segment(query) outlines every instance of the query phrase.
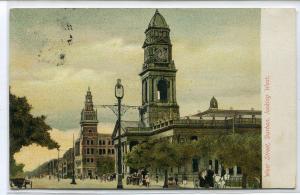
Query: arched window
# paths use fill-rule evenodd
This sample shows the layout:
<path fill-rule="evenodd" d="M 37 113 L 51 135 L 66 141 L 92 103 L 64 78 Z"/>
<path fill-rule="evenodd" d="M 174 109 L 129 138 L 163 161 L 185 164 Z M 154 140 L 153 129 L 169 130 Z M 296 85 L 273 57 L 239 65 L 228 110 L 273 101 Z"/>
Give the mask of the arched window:
<path fill-rule="evenodd" d="M 167 91 L 168 85 L 167 80 L 163 79 L 162 79 L 158 81 L 157 88 L 157 96 L 158 100 L 165 101 L 166 101 L 168 97 L 166 96 L 168 96 Z"/>
<path fill-rule="evenodd" d="M 111 154 L 111 150 L 109 148 L 108 150 L 108 154 Z"/>

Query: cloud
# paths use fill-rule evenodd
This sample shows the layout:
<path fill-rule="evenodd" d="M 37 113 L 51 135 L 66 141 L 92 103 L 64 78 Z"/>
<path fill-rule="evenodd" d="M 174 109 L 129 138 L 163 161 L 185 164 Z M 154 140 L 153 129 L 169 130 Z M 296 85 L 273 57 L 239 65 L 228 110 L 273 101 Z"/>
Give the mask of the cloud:
<path fill-rule="evenodd" d="M 79 129 L 80 112 L 84 105 L 86 91 L 89 85 L 93 95 L 93 100 L 96 105 L 105 104 L 115 104 L 114 89 L 117 78 L 121 78 L 125 89 L 124 104 L 140 106 L 141 102 L 141 81 L 139 75 L 142 68 L 144 56 L 142 46 L 144 39 L 144 32 L 155 10 L 150 9 L 19 9 L 15 9 L 11 12 L 10 35 L 10 83 L 12 92 L 20 96 L 26 96 L 33 107 L 33 115 L 47 115 L 47 121 L 53 128 L 60 129 L 56 134 L 67 132 L 71 129 Z M 206 110 L 210 99 L 214 95 L 222 108 L 233 107 L 239 109 L 260 108 L 260 9 L 159 9 L 171 29 L 171 35 L 173 58 L 178 71 L 176 80 L 177 88 L 177 98 L 182 116 L 193 114 L 198 110 Z M 98 107 L 99 132 L 111 132 L 113 128 L 116 118 L 111 110 Z M 44 160 L 57 156 L 55 151 L 48 154 L 47 149 L 32 145 L 23 149 L 19 155 L 27 154 L 21 158 L 26 161 L 26 155 L 30 157 L 30 151 L 41 151 Z M 131 110 L 126 113 L 124 120 L 138 120 L 138 110 Z M 61 20 L 71 23 L 74 28 L 72 32 L 64 30 L 61 25 Z M 65 54 L 64 66 L 55 66 L 61 52 Z M 73 36 L 73 43 L 69 46 L 65 41 L 71 32 Z M 42 50 L 44 61 L 39 60 L 37 53 Z M 65 141 L 69 142 L 70 137 L 69 133 Z M 35 166 L 39 160 L 35 159 Z"/>

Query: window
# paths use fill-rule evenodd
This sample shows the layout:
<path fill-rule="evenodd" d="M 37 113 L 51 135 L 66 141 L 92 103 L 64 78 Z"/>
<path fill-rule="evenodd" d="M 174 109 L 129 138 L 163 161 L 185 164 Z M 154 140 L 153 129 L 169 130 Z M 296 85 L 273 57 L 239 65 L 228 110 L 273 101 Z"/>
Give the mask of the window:
<path fill-rule="evenodd" d="M 91 158 L 90 161 L 92 164 L 94 159 L 92 158 Z"/>
<path fill-rule="evenodd" d="M 99 145 L 102 145 L 102 140 L 99 140 Z"/>
<path fill-rule="evenodd" d="M 87 150 L 87 154 L 90 154 L 90 149 L 89 148 L 85 149 Z"/>
<path fill-rule="evenodd" d="M 102 149 L 99 149 L 99 155 L 102 155 Z"/>
<path fill-rule="evenodd" d="M 91 154 L 94 154 L 94 148 L 91 148 Z"/>
<path fill-rule="evenodd" d="M 104 141 L 103 139 L 102 144 L 105 145 L 105 140 Z"/>
<path fill-rule="evenodd" d="M 89 164 L 90 160 L 89 157 L 88 159 L 87 157 L 86 162 L 88 162 Z"/>
<path fill-rule="evenodd" d="M 111 145 L 111 141 L 109 139 L 108 144 L 109 145 Z"/>
<path fill-rule="evenodd" d="M 166 101 L 167 99 L 167 92 L 168 84 L 166 80 L 165 79 L 161 79 L 161 81 L 160 79 L 157 85 L 157 96 L 158 100 Z"/>
<path fill-rule="evenodd" d="M 199 160 L 197 159 L 192 159 L 192 166 L 193 172 L 198 172 L 199 170 Z"/>
<path fill-rule="evenodd" d="M 108 154 L 111 154 L 111 150 L 109 148 L 108 150 Z"/>
<path fill-rule="evenodd" d="M 233 168 L 229 168 L 229 175 L 233 175 L 234 171 L 233 172 Z"/>
<path fill-rule="evenodd" d="M 114 149 L 111 149 L 112 153 L 113 155 L 114 153 Z"/>
<path fill-rule="evenodd" d="M 86 140 L 86 144 L 89 145 L 90 141 L 88 140 Z"/>
<path fill-rule="evenodd" d="M 91 145 L 93 145 L 94 144 L 92 139 L 91 141 Z"/>
<path fill-rule="evenodd" d="M 103 154 L 106 154 L 106 150 L 104 148 L 103 150 Z"/>

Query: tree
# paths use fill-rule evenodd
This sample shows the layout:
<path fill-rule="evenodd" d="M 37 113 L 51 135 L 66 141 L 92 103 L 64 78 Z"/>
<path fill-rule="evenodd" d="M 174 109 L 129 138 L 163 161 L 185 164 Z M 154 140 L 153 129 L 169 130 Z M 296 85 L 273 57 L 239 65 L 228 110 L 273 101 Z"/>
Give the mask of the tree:
<path fill-rule="evenodd" d="M 169 167 L 173 167 L 178 166 L 178 157 L 176 149 L 173 144 L 168 141 L 161 141 L 163 142 L 158 142 L 154 145 L 152 153 L 149 154 L 151 155 L 153 160 L 150 162 L 153 169 L 163 169 L 165 174 L 164 175 L 164 183 L 163 187 L 166 188 L 168 188 L 168 171 Z"/>
<path fill-rule="evenodd" d="M 242 181 L 242 187 L 246 189 L 247 180 L 248 176 L 253 178 L 258 177 L 261 185 L 261 181 L 261 140 L 261 135 L 257 133 L 245 133 L 241 134 L 233 134 L 221 136 L 218 140 L 218 142 L 216 145 L 216 151 L 215 149 L 216 154 L 226 168 L 232 167 L 236 165 L 242 167 L 243 178 Z"/>
<path fill-rule="evenodd" d="M 173 167 L 178 166 L 178 156 L 176 148 L 173 144 L 167 141 L 160 141 L 154 142 L 148 141 L 150 142 L 146 142 L 136 145 L 126 156 L 126 160 L 125 162 L 129 167 L 137 169 L 151 169 L 153 170 L 160 169 L 164 170 L 164 183 L 163 187 L 168 189 L 168 171 L 169 167 Z"/>
<path fill-rule="evenodd" d="M 9 135 L 10 141 L 10 172 L 11 176 L 15 176 L 19 172 L 23 172 L 23 164 L 17 165 L 14 158 L 14 154 L 20 151 L 23 146 L 28 146 L 34 143 L 44 147 L 48 147 L 50 149 L 59 148 L 58 143 L 51 139 L 49 132 L 52 128 L 44 122 L 46 118 L 44 115 L 35 117 L 30 113 L 32 107 L 27 101 L 26 97 L 18 97 L 14 95 L 9 92 L 9 123 L 10 131 Z"/>
<path fill-rule="evenodd" d="M 107 157 L 100 158 L 97 162 L 97 174 L 100 175 L 111 173 L 115 172 L 115 163 L 114 158 L 110 157 L 107 156 Z"/>
<path fill-rule="evenodd" d="M 173 144 L 176 150 L 177 158 L 176 157 L 178 169 L 181 165 L 184 169 L 184 175 L 186 172 L 186 163 L 187 165 L 190 161 L 191 163 L 192 158 L 197 157 L 199 157 L 198 153 L 198 149 L 194 143 L 175 143 Z"/>
<path fill-rule="evenodd" d="M 144 142 L 133 147 L 131 151 L 125 157 L 125 163 L 130 167 L 136 169 L 147 169 L 151 167 L 151 161 L 153 161 L 151 153 L 152 153 L 154 143 L 150 142 Z"/>

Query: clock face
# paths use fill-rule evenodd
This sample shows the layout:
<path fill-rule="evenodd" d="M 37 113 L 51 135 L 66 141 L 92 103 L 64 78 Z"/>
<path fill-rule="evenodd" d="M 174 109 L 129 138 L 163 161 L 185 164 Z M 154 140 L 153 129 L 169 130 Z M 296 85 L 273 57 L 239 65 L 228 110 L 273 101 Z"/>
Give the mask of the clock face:
<path fill-rule="evenodd" d="M 155 54 L 157 62 L 167 62 L 168 60 L 168 48 L 158 48 L 155 50 Z"/>

